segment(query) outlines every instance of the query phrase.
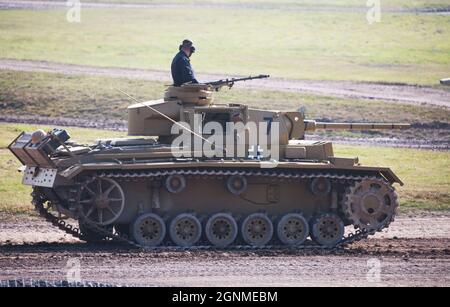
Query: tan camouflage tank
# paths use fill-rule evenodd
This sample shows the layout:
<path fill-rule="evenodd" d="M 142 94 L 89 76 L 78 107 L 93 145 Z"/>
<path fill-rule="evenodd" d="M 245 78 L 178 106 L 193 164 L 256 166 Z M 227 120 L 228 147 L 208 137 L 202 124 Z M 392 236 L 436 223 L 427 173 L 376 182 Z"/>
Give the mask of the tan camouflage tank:
<path fill-rule="evenodd" d="M 303 113 L 297 111 L 287 112 L 256 109 L 243 104 L 213 104 L 213 92 L 222 86 L 235 84 L 233 79 L 220 83 L 197 84 L 168 88 L 163 99 L 132 104 L 129 108 L 128 138 L 102 139 L 91 145 L 80 145 L 70 141 L 67 132 L 61 129 L 46 132 L 22 133 L 8 147 L 23 164 L 23 184 L 33 186 L 33 203 L 40 214 L 59 228 L 86 241 L 110 240 L 152 249 L 165 248 L 334 248 L 362 239 L 388 226 L 393 220 L 399 205 L 393 184 L 402 184 L 401 180 L 387 167 L 370 167 L 361 165 L 356 158 L 335 157 L 331 141 L 305 141 L 305 133 L 319 129 L 390 129 L 407 128 L 408 124 L 376 123 L 325 123 L 305 119 Z M 257 139 L 250 140 L 226 129 L 228 123 L 257 124 L 239 133 L 258 135 Z M 212 131 L 201 130 L 212 121 L 225 129 L 214 140 L 232 140 L 224 145 L 211 141 Z M 187 133 L 192 144 L 197 142 L 198 147 L 173 145 L 180 133 Z M 276 144 L 261 146 L 262 136 L 275 133 Z M 230 145 L 243 146 L 244 150 L 231 150 Z M 346 231 L 346 226 L 356 227 L 356 232 Z M 178 129 L 178 134 L 173 134 L 174 127 Z"/>

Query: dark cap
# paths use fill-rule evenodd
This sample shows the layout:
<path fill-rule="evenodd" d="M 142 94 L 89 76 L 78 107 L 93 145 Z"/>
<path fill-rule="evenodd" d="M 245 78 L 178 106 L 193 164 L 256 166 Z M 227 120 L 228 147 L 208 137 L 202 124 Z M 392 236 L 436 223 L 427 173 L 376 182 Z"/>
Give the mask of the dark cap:
<path fill-rule="evenodd" d="M 185 39 L 179 47 L 179 51 L 180 50 L 184 48 L 190 48 L 190 49 L 192 53 L 195 52 L 195 47 L 193 46 L 193 42 L 188 39 Z"/>

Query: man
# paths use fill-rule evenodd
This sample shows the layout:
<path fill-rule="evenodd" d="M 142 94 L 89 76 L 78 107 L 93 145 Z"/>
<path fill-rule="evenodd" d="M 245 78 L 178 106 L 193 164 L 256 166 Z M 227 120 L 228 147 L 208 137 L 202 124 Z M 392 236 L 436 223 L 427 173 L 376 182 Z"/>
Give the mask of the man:
<path fill-rule="evenodd" d="M 195 77 L 194 72 L 192 68 L 190 63 L 190 59 L 191 55 L 195 52 L 195 48 L 191 40 L 185 39 L 179 47 L 179 52 L 175 56 L 172 62 L 171 66 L 171 70 L 173 81 L 173 86 L 180 86 L 185 83 L 198 83 Z"/>

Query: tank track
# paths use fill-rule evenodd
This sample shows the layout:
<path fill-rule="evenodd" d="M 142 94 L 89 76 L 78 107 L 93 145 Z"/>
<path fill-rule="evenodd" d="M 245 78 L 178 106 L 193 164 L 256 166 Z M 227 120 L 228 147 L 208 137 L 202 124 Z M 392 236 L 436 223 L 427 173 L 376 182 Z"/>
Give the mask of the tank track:
<path fill-rule="evenodd" d="M 258 176 L 285 179 L 309 179 L 319 177 L 327 178 L 331 180 L 343 182 L 370 179 L 385 180 L 378 176 L 365 176 L 349 174 L 338 174 L 323 172 L 313 172 L 301 174 L 291 171 L 269 170 L 234 170 L 212 169 L 181 169 L 179 170 L 141 171 L 129 172 L 118 171 L 102 172 L 98 172 L 93 176 L 102 177 L 127 179 L 146 178 L 160 178 L 165 176 L 177 174 L 189 176 L 212 176 L 217 177 L 238 175 L 245 176 Z M 111 241 L 131 247 L 148 251 L 175 251 L 198 250 L 266 250 L 323 250 L 332 251 L 341 249 L 351 244 L 369 237 L 384 228 L 372 230 L 358 229 L 345 235 L 339 243 L 332 247 L 327 247 L 319 245 L 308 239 L 302 246 L 270 245 L 266 245 L 261 247 L 246 245 L 232 245 L 225 248 L 221 248 L 210 245 L 199 245 L 188 247 L 171 246 L 163 245 L 155 247 L 151 247 L 141 246 L 132 240 L 126 235 L 99 226 L 84 219 L 83 223 L 92 231 L 106 238 L 105 241 Z M 44 195 L 35 190 L 32 192 L 33 203 L 37 212 L 47 221 L 61 230 L 74 237 L 85 241 L 88 237 L 78 228 L 71 225 L 61 218 L 51 213 L 50 210 L 53 204 L 44 197 Z"/>

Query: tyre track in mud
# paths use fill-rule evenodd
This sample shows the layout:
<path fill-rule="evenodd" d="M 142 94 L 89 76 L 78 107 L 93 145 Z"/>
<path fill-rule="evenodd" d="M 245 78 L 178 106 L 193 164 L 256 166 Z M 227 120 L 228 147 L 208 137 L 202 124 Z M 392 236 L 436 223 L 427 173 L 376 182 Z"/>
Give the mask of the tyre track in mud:
<path fill-rule="evenodd" d="M 227 287 L 246 286 L 265 287 L 284 286 L 449 286 L 448 269 L 450 262 L 448 258 L 436 257 L 432 258 L 422 257 L 409 258 L 389 256 L 378 257 L 371 255 L 350 256 L 340 255 L 278 255 L 274 256 L 248 255 L 244 257 L 230 257 L 226 255 L 222 258 L 191 254 L 175 258 L 164 258 L 146 257 L 149 255 L 118 254 L 114 255 L 106 254 L 82 254 L 73 253 L 64 255 L 46 254 L 16 255 L 12 257 L 0 256 L 1 279 L 27 278 L 50 280 L 58 280 L 67 278 L 68 260 L 78 259 L 80 264 L 80 276 L 82 281 L 94 281 L 103 283 L 148 286 L 174 286 L 203 287 L 214 286 Z M 373 261 L 380 263 L 380 281 L 372 281 L 367 277 Z"/>
<path fill-rule="evenodd" d="M 116 284 L 152 286 L 340 286 L 372 286 L 376 285 L 403 286 L 450 286 L 450 262 L 449 239 L 373 239 L 368 242 L 357 244 L 347 249 L 331 253 L 323 252 L 288 251 L 222 252 L 216 251 L 188 252 L 143 252 L 122 250 L 118 247 L 110 246 L 99 247 L 80 243 L 41 243 L 29 246 L 0 246 L 0 279 L 28 278 L 50 280 L 58 280 L 67 278 L 67 269 L 74 260 L 79 261 L 82 280 Z M 366 278 L 374 260 L 380 265 L 380 280 L 375 282 Z"/>
<path fill-rule="evenodd" d="M 374 237 L 334 252 L 319 250 L 307 251 L 289 250 L 227 251 L 173 251 L 167 250 L 148 252 L 110 244 L 87 244 L 66 236 L 36 217 L 20 216 L 0 216 L 0 279 L 29 278 L 51 280 L 66 279 L 68 261 L 75 259 L 81 263 L 81 279 L 106 283 L 153 286 L 273 286 L 350 286 L 373 285 L 410 286 L 427 285 L 434 286 L 450 284 L 450 216 L 445 213 L 428 216 L 400 216 L 391 226 Z M 367 278 L 369 268 L 368 263 L 369 259 L 379 261 L 381 270 L 381 279 L 376 282 Z"/>

